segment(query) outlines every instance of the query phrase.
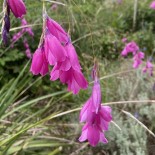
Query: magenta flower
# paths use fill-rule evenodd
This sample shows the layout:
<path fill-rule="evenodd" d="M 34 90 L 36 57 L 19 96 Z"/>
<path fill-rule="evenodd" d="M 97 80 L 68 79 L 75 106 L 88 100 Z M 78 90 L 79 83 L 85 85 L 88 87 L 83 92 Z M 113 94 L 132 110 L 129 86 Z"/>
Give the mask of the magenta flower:
<path fill-rule="evenodd" d="M 39 74 L 39 73 L 43 76 L 47 74 L 48 72 L 48 63 L 46 59 L 44 49 L 41 47 L 37 49 L 34 54 L 33 57 L 31 66 L 30 71 L 35 75 Z"/>
<path fill-rule="evenodd" d="M 7 0 L 9 6 L 11 10 L 16 18 L 20 18 L 24 15 L 26 14 L 26 8 L 24 2 L 21 0 Z"/>
<path fill-rule="evenodd" d="M 149 72 L 149 75 L 152 76 L 153 76 L 153 64 L 148 60 L 146 63 L 146 65 L 143 69 L 143 71 L 144 73 Z"/>
<path fill-rule="evenodd" d="M 80 143 L 81 142 L 88 140 L 88 141 L 92 146 L 96 146 L 99 142 L 106 143 L 108 142 L 104 135 L 104 132 L 108 130 L 109 126 L 109 124 L 111 121 L 112 120 L 111 109 L 109 106 L 102 106 L 101 103 L 101 91 L 100 84 L 97 78 L 96 67 L 95 65 L 93 72 L 94 84 L 92 91 L 92 95 L 91 96 L 84 105 L 81 110 L 80 115 L 80 122 L 86 122 L 82 130 L 82 133 L 79 139 Z"/>
<path fill-rule="evenodd" d="M 81 121 L 87 123 L 84 126 L 82 130 L 82 133 L 79 139 L 80 142 L 82 142 L 88 139 L 90 145 L 95 146 L 100 142 L 104 143 L 108 143 L 108 140 L 105 138 L 104 133 L 104 132 L 108 130 L 110 121 L 112 120 L 111 109 L 109 106 L 100 106 L 99 112 L 97 114 L 94 112 L 92 111 L 94 110 L 91 102 L 86 102 L 87 105 L 84 106 L 81 112 L 82 119 Z"/>
<path fill-rule="evenodd" d="M 65 45 L 70 41 L 70 37 L 69 36 L 61 26 L 55 21 L 47 16 L 46 19 L 46 24 L 48 29 L 52 35 L 56 37 L 59 41 Z"/>
<path fill-rule="evenodd" d="M 150 5 L 150 8 L 155 10 L 155 1 L 152 1 Z"/>
<path fill-rule="evenodd" d="M 67 59 L 67 62 L 60 63 L 56 65 L 55 66 L 52 71 L 50 75 L 52 77 L 49 79 L 53 81 L 58 79 L 59 77 L 61 82 L 67 84 L 68 86 L 68 90 L 73 92 L 73 94 L 77 94 L 80 90 L 82 87 L 82 89 L 86 89 L 88 86 L 88 84 L 81 71 L 74 70 L 71 66 L 70 62 Z"/>
<path fill-rule="evenodd" d="M 76 51 L 74 47 L 71 43 L 70 43 L 65 46 L 65 47 L 69 60 L 71 65 L 74 70 L 81 70 L 82 69 L 80 65 Z"/>
<path fill-rule="evenodd" d="M 47 30 L 44 40 L 44 45 L 45 49 L 46 57 L 50 65 L 55 65 L 56 62 L 61 62 L 65 60 L 66 58 L 66 52 L 64 48 L 56 37 L 54 36 Z"/>
<path fill-rule="evenodd" d="M 134 62 L 133 64 L 133 68 L 138 68 L 141 63 L 142 63 L 142 59 L 144 58 L 145 54 L 143 52 L 139 52 L 135 54 L 133 58 Z"/>
<path fill-rule="evenodd" d="M 66 52 L 67 55 L 65 60 L 61 62 L 56 64 L 53 69 L 50 75 L 51 77 L 50 79 L 53 81 L 58 79 L 59 78 L 61 82 L 67 84 L 68 86 L 68 90 L 74 92 L 72 93 L 77 94 L 81 88 L 84 89 L 86 89 L 88 87 L 88 83 L 84 77 L 81 71 L 81 66 L 80 66 L 76 52 L 72 44 L 67 44 L 65 48 Z"/>
<path fill-rule="evenodd" d="M 82 129 L 82 133 L 79 139 L 80 142 L 84 142 L 84 141 L 88 140 L 88 142 L 89 142 L 91 146 L 95 147 L 99 142 L 106 143 L 108 143 L 108 140 L 106 139 L 102 130 L 99 125 L 95 123 L 93 124 L 86 123 L 83 127 Z"/>
<path fill-rule="evenodd" d="M 138 45 L 133 41 L 128 43 L 127 43 L 125 47 L 121 53 L 122 56 L 127 56 L 129 52 L 130 53 L 133 53 L 134 56 L 139 49 Z"/>

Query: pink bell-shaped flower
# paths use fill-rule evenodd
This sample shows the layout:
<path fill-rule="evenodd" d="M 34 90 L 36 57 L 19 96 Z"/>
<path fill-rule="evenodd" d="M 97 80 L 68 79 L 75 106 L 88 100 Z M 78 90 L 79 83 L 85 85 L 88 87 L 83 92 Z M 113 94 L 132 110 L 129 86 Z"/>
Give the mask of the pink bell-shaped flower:
<path fill-rule="evenodd" d="M 109 124 L 112 120 L 111 109 L 109 106 L 102 106 L 101 103 L 101 90 L 99 81 L 97 77 L 97 65 L 95 64 L 92 74 L 92 76 L 94 80 L 94 85 L 92 89 L 92 94 L 91 96 L 86 102 L 82 108 L 80 112 L 80 122 L 86 122 L 82 130 L 82 133 L 79 139 L 80 143 L 81 142 L 88 140 L 91 146 L 96 146 L 99 142 L 106 143 L 108 142 L 104 135 L 104 132 L 108 130 L 109 126 Z"/>
<path fill-rule="evenodd" d="M 66 56 L 66 52 L 64 48 L 55 36 L 54 36 L 47 30 L 44 40 L 44 44 L 46 57 L 50 65 L 53 65 L 57 62 L 61 62 L 65 60 Z"/>
<path fill-rule="evenodd" d="M 26 14 L 26 8 L 24 2 L 21 0 L 7 0 L 9 6 L 11 10 L 16 18 L 20 18 L 24 15 Z"/>
<path fill-rule="evenodd" d="M 34 75 L 38 75 L 39 73 L 43 76 L 47 74 L 48 72 L 48 63 L 45 56 L 44 49 L 41 47 L 37 49 L 34 54 L 32 60 L 32 62 L 30 70 Z"/>

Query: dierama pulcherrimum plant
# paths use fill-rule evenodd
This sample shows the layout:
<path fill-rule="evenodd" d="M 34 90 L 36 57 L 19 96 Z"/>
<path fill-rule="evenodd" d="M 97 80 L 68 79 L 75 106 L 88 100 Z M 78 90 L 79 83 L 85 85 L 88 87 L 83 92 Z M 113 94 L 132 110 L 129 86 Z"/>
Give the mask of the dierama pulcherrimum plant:
<path fill-rule="evenodd" d="M 72 43 L 69 35 L 57 22 L 52 19 L 47 15 L 46 11 L 44 11 L 43 14 L 43 22 L 44 20 L 43 27 L 43 31 L 39 46 L 34 55 L 33 56 L 32 63 L 30 71 L 35 75 L 39 74 L 39 73 L 43 76 L 47 74 L 49 72 L 48 67 L 48 65 L 53 66 L 54 66 L 50 74 L 50 80 L 54 81 L 58 79 L 59 78 L 61 82 L 68 85 L 68 90 L 73 92 L 73 94 L 77 94 L 80 90 L 81 89 L 85 89 L 88 87 L 88 83 L 84 77 L 81 71 L 81 67 L 74 47 Z"/>
<path fill-rule="evenodd" d="M 96 64 L 93 70 L 93 75 L 94 85 L 92 89 L 92 94 L 88 100 L 86 102 L 82 108 L 81 112 L 80 113 L 80 122 L 85 122 L 85 124 L 82 129 L 82 133 L 79 139 L 80 143 L 81 142 L 88 140 L 91 146 L 95 146 L 100 142 L 104 143 L 108 143 L 108 141 L 105 137 L 104 132 L 108 130 L 109 126 L 109 124 L 112 120 L 111 109 L 109 106 L 105 106 L 101 105 L 102 101 L 102 96 L 101 91 L 100 82 L 97 75 L 97 67 Z"/>

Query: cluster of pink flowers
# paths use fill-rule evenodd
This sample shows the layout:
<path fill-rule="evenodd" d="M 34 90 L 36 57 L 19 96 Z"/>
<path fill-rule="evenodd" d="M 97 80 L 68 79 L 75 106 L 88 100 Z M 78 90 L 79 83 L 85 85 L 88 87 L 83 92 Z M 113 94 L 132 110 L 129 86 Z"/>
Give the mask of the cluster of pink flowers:
<path fill-rule="evenodd" d="M 23 28 L 17 33 L 13 35 L 12 40 L 12 47 L 14 47 L 14 43 L 16 42 L 21 38 L 22 38 L 25 33 L 28 33 L 31 38 L 32 36 L 33 38 L 34 34 L 31 27 L 24 27 L 28 25 L 28 24 L 25 18 L 22 18 L 21 21 L 21 26 L 23 26 Z M 24 42 L 23 40 L 24 46 L 26 50 L 25 52 L 27 57 L 29 58 L 33 57 L 32 56 L 29 46 L 28 42 L 26 37 L 24 37 Z"/>
<path fill-rule="evenodd" d="M 54 81 L 58 79 L 59 78 L 61 82 L 68 85 L 68 90 L 73 92 L 74 94 L 78 93 L 80 89 L 85 89 L 88 87 L 88 83 L 84 77 L 81 71 L 81 67 L 79 63 L 78 57 L 76 53 L 75 49 L 72 43 L 71 42 L 70 37 L 66 31 L 55 21 L 47 16 L 47 14 L 44 16 L 45 20 L 45 25 L 43 29 L 43 33 L 40 44 L 33 56 L 32 63 L 30 71 L 35 75 L 39 74 L 39 73 L 43 76 L 47 74 L 49 71 L 48 66 L 54 66 L 50 74 L 50 80 Z"/>
<path fill-rule="evenodd" d="M 105 106 L 101 105 L 102 100 L 101 99 L 101 92 L 100 83 L 97 77 L 96 70 L 95 68 L 93 73 L 94 81 L 94 85 L 92 89 L 92 93 L 91 97 L 87 100 L 82 109 L 80 113 L 80 122 L 85 122 L 85 124 L 82 129 L 82 133 L 79 139 L 80 143 L 81 142 L 88 140 L 91 146 L 95 146 L 100 142 L 104 143 L 108 143 L 108 140 L 105 138 L 104 133 L 104 132 L 108 130 L 109 126 L 109 124 L 111 121 L 112 120 L 111 109 L 109 106 Z"/>
<path fill-rule="evenodd" d="M 144 53 L 140 51 L 139 47 L 134 41 L 130 41 L 132 42 L 126 43 L 126 45 L 122 52 L 121 53 L 122 56 L 126 56 L 130 53 L 132 53 L 133 57 L 133 62 L 134 60 L 133 64 L 133 68 L 138 68 L 141 63 L 142 63 L 142 59 L 144 59 Z"/>
<path fill-rule="evenodd" d="M 150 5 L 150 8 L 154 10 L 155 10 L 155 0 L 153 0 Z"/>
<path fill-rule="evenodd" d="M 142 59 L 144 59 L 145 55 L 141 50 L 140 52 L 140 49 L 138 45 L 133 41 L 132 41 L 128 43 L 127 44 L 127 40 L 128 39 L 124 38 L 123 37 L 122 42 L 126 43 L 126 44 L 124 48 L 121 53 L 122 56 L 124 57 L 128 55 L 130 53 L 132 53 L 133 57 L 133 68 L 137 69 L 142 63 Z M 148 71 L 149 69 L 149 74 L 152 75 L 153 75 L 153 67 L 152 63 L 148 60 L 145 67 L 144 66 L 143 71 L 144 73 Z"/>

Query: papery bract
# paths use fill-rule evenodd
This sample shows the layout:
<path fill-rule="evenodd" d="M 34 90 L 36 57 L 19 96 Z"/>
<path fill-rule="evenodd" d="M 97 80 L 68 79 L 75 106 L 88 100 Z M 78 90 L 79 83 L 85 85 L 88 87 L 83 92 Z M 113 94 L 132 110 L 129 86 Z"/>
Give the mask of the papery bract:
<path fill-rule="evenodd" d="M 7 0 L 9 6 L 11 10 L 16 18 L 20 18 L 24 15 L 26 14 L 26 8 L 24 2 L 21 0 Z"/>
<path fill-rule="evenodd" d="M 48 63 L 45 56 L 44 49 L 41 47 L 37 49 L 34 54 L 32 60 L 32 62 L 30 70 L 34 75 L 36 75 L 40 73 L 42 76 L 46 75 L 48 72 Z"/>

